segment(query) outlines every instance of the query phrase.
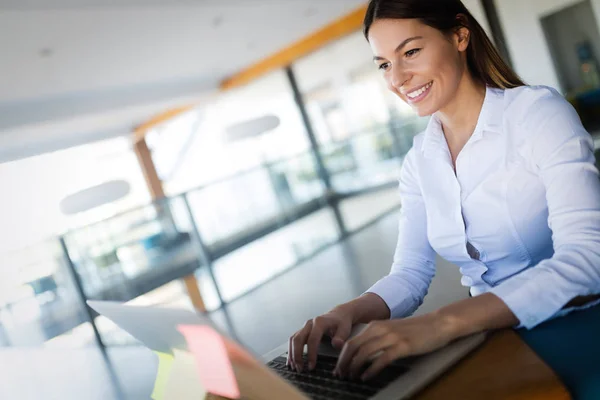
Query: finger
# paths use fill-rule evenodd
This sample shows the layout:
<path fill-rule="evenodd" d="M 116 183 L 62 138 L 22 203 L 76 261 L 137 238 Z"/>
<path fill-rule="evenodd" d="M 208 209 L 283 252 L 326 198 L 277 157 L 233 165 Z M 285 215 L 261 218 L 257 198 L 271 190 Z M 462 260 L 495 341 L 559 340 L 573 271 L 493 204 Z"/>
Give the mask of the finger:
<path fill-rule="evenodd" d="M 352 326 L 350 323 L 339 323 L 335 331 L 334 335 L 332 335 L 332 346 L 337 349 L 342 349 L 346 341 L 349 337 L 351 332 Z"/>
<path fill-rule="evenodd" d="M 295 368 L 298 372 L 301 372 L 303 368 L 303 355 L 304 347 L 307 341 L 309 335 L 312 328 L 312 320 L 308 320 L 303 329 L 300 330 L 294 337 L 292 341 L 292 358 L 293 364 Z"/>
<path fill-rule="evenodd" d="M 395 342 L 395 337 L 391 334 L 386 335 L 370 341 L 364 344 L 359 350 L 351 361 L 348 371 L 351 378 L 353 378 L 359 375 L 361 369 L 365 363 L 374 357 L 377 353 L 382 352 L 394 346 Z"/>
<path fill-rule="evenodd" d="M 312 328 L 307 341 L 308 352 L 309 370 L 313 370 L 316 365 L 319 344 L 323 336 L 325 331 L 329 327 L 326 325 L 331 325 L 331 321 L 328 321 L 322 317 L 318 317 L 313 320 Z"/>
<path fill-rule="evenodd" d="M 363 331 L 363 332 L 352 339 L 346 342 L 338 360 L 334 373 L 340 377 L 344 376 L 351 361 L 361 346 L 369 341 L 377 338 L 383 335 L 383 330 L 374 326 L 370 326 Z"/>
<path fill-rule="evenodd" d="M 361 376 L 361 380 L 366 381 L 374 377 L 393 361 L 398 358 L 395 354 L 394 347 L 392 347 L 387 350 L 373 361 L 373 362 Z"/>
<path fill-rule="evenodd" d="M 293 360 L 293 340 L 296 334 L 295 334 L 291 336 L 288 341 L 288 349 L 287 360 L 286 365 L 292 369 L 293 370 L 294 369 Z"/>

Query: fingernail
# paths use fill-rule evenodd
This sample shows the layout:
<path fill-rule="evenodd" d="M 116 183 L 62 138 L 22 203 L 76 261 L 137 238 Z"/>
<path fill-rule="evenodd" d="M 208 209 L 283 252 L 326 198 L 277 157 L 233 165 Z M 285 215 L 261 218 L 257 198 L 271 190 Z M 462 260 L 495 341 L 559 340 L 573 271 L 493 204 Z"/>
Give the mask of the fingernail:
<path fill-rule="evenodd" d="M 298 372 L 302 372 L 302 366 L 300 364 L 296 364 L 297 373 Z"/>
<path fill-rule="evenodd" d="M 309 364 L 309 368 L 311 371 L 315 369 L 316 366 L 314 362 L 312 362 Z"/>

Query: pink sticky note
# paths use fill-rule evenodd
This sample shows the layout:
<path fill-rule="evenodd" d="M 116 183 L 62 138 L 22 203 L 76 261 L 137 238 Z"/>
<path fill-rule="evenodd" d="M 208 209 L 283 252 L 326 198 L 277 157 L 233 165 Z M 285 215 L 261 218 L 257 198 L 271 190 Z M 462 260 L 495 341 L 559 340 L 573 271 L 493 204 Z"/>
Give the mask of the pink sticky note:
<path fill-rule="evenodd" d="M 179 325 L 178 329 L 184 336 L 186 340 L 190 351 L 194 356 L 198 370 L 199 377 L 202 384 L 206 391 L 213 394 L 235 399 L 240 398 L 240 392 L 230 359 L 223 339 L 212 327 L 201 325 Z"/>

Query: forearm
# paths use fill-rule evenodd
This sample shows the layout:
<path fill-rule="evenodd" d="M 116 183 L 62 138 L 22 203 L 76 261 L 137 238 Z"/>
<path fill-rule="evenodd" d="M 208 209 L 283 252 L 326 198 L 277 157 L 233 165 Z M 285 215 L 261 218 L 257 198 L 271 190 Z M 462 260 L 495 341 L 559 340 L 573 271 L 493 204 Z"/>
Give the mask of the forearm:
<path fill-rule="evenodd" d="M 340 305 L 334 308 L 334 310 L 338 310 L 350 314 L 352 318 L 353 324 L 364 323 L 368 323 L 375 320 L 384 320 L 390 318 L 390 311 L 387 305 L 383 299 L 374 293 L 365 293 L 365 294 L 349 302 Z"/>
<path fill-rule="evenodd" d="M 502 300 L 497 296 L 491 293 L 487 293 L 476 297 L 470 298 L 453 303 L 434 312 L 438 316 L 444 330 L 453 338 L 457 338 L 483 331 L 499 329 L 515 326 L 519 324 L 519 320 Z M 563 308 L 582 306 L 589 302 L 600 299 L 600 296 L 581 296 L 574 299 Z"/>
<path fill-rule="evenodd" d="M 510 327 L 517 325 L 519 321 L 508 307 L 500 298 L 490 292 L 482 295 L 455 302 L 434 312 L 439 318 L 443 328 L 453 340 L 454 339 L 483 331 L 492 330 Z"/>

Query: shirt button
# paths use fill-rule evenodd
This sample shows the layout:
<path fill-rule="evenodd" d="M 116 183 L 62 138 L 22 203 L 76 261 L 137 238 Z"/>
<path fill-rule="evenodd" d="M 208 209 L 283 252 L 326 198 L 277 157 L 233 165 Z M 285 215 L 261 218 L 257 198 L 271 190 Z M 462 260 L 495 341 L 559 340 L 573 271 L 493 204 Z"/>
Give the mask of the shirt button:
<path fill-rule="evenodd" d="M 467 276 L 463 276 L 461 279 L 461 282 L 463 286 L 469 286 L 473 285 L 473 279 L 471 277 Z"/>

